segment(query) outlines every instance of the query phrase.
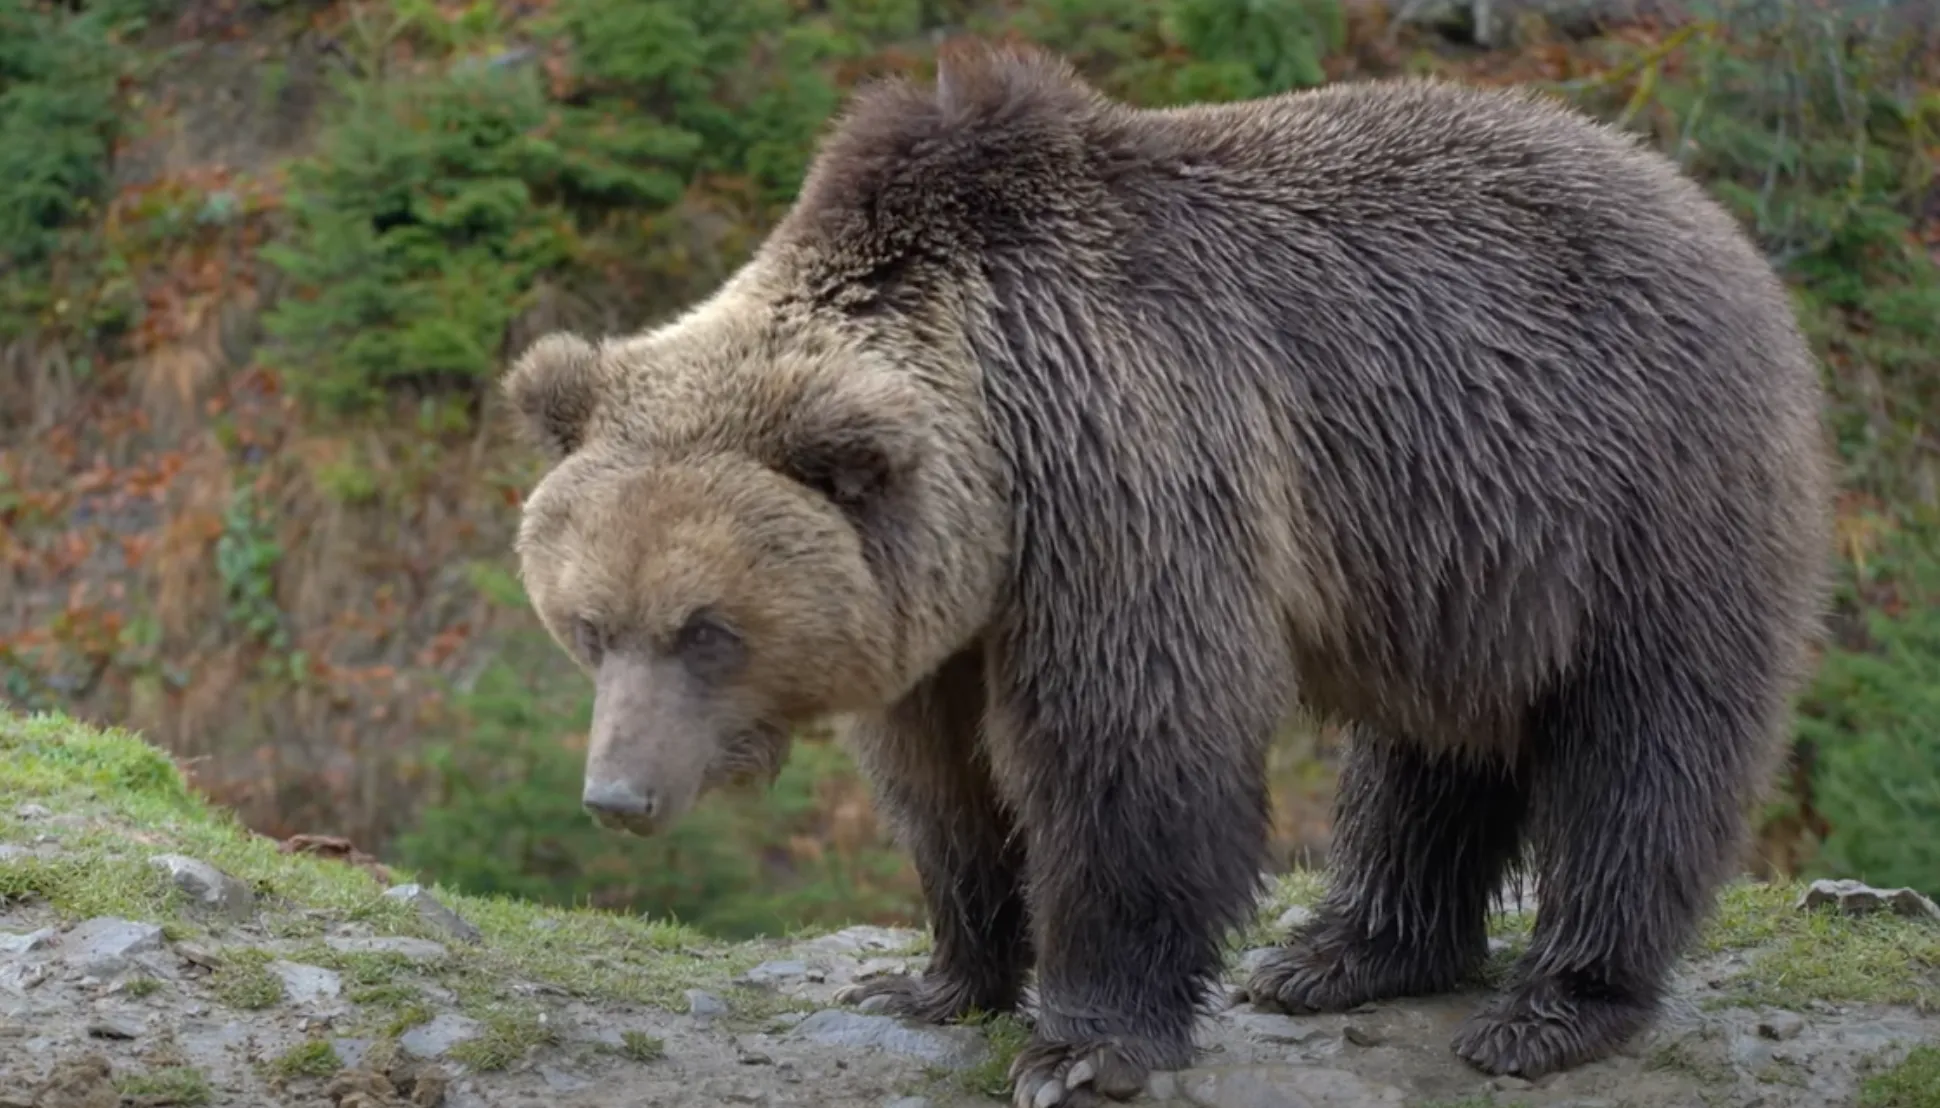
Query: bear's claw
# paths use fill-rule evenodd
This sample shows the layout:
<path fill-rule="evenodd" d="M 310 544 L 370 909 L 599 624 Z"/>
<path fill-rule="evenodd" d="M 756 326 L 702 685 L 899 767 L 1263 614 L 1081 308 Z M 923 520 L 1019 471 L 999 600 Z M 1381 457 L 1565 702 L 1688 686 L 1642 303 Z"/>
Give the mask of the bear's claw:
<path fill-rule="evenodd" d="M 1013 1082 L 1012 1108 L 1099 1108 L 1109 1100 L 1129 1100 L 1145 1088 L 1150 1071 L 1115 1044 L 1102 1042 L 1067 1044 L 1040 1042 L 1027 1047 L 1014 1062 L 1009 1073 Z"/>

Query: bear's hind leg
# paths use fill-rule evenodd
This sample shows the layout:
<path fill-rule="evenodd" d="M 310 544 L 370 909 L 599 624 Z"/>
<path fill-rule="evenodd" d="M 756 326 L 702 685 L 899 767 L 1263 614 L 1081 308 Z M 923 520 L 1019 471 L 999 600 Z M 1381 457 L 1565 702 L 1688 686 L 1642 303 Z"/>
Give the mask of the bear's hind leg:
<path fill-rule="evenodd" d="M 933 952 L 925 974 L 878 977 L 845 989 L 836 999 L 874 1011 L 941 1024 L 977 1011 L 995 1013 L 1014 1010 L 1032 957 L 1022 890 L 1023 856 L 978 747 L 985 707 L 981 651 L 972 650 L 955 657 L 896 706 L 877 716 L 858 721 L 853 743 L 864 772 L 873 782 L 879 807 L 913 857 L 921 881 L 934 938 Z"/>
<path fill-rule="evenodd" d="M 1763 645 L 1715 645 L 1701 653 L 1693 638 L 1718 632 L 1693 615 L 1674 626 L 1667 620 L 1641 641 L 1607 643 L 1533 713 L 1530 738 L 1531 832 L 1537 854 L 1539 901 L 1534 935 L 1506 990 L 1466 1023 L 1453 1042 L 1456 1053 L 1485 1072 L 1533 1078 L 1607 1056 L 1654 1020 L 1673 964 L 1694 937 L 1719 885 L 1731 874 L 1763 753 L 1783 695 L 1757 669 Z M 1689 661 L 1693 658 L 1732 658 L 1729 665 Z"/>
<path fill-rule="evenodd" d="M 1519 848 L 1525 797 L 1507 764 L 1456 751 L 1436 751 L 1368 729 L 1358 729 L 1346 753 L 1336 793 L 1329 890 L 1313 918 L 1261 964 L 1246 984 L 1246 992 L 1256 1007 L 1293 1013 L 1337 1012 L 1383 998 L 1448 992 L 1487 955 L 1487 906 Z"/>

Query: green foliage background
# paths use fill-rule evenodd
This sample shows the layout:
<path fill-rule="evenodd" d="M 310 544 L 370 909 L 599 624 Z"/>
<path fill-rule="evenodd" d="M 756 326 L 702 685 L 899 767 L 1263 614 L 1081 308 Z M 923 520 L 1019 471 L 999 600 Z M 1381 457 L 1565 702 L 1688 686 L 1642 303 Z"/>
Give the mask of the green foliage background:
<path fill-rule="evenodd" d="M 1335 0 L 827 0 L 558 0 L 530 18 L 485 0 L 453 13 L 418 0 L 370 0 L 353 6 L 320 135 L 287 169 L 280 230 L 261 254 L 283 285 L 262 320 L 269 339 L 260 355 L 316 427 L 417 429 L 432 450 L 475 434 L 487 391 L 530 315 L 596 327 L 633 327 L 706 291 L 788 204 L 822 129 L 856 79 L 925 65 L 940 33 L 1015 34 L 1068 54 L 1104 91 L 1144 105 L 1251 97 L 1322 83 L 1349 44 L 1349 20 Z M 1940 275 L 1934 264 L 1940 81 L 1935 45 L 1855 10 L 1730 0 L 1670 37 L 1604 39 L 1576 50 L 1582 73 L 1549 80 L 1555 91 L 1654 140 L 1736 211 L 1784 269 L 1826 369 L 1849 503 L 1842 511 L 1840 638 L 1801 708 L 1799 738 L 1817 757 L 1813 802 L 1830 826 L 1815 866 L 1940 893 L 1940 860 L 1929 841 L 1940 811 L 1940 354 Z M 856 790 L 852 768 L 827 744 L 803 741 L 773 796 L 753 806 L 711 801 L 667 838 L 642 844 L 599 833 L 577 808 L 579 756 L 568 740 L 585 729 L 588 689 L 529 625 L 473 680 L 454 687 L 419 821 L 395 846 L 397 858 L 474 891 L 638 907 L 735 934 L 911 910 L 913 889 L 895 882 L 896 852 L 884 841 L 841 852 L 783 848 L 822 837 L 831 791 Z M 72 5 L 0 0 L 0 337 L 66 335 L 83 350 L 107 350 L 139 311 L 97 225 L 117 142 L 135 116 L 128 91 L 159 48 L 133 46 L 158 9 L 138 0 Z M 258 559 L 283 552 L 231 541 L 217 551 L 231 586 L 229 614 L 270 650 L 290 650 Z M 380 478 L 345 461 L 330 472 L 343 502 L 384 501 Z M 498 577 L 480 589 L 507 611 L 524 605 L 516 587 Z M 1447 68 L 1421 51 L 1392 68 Z"/>

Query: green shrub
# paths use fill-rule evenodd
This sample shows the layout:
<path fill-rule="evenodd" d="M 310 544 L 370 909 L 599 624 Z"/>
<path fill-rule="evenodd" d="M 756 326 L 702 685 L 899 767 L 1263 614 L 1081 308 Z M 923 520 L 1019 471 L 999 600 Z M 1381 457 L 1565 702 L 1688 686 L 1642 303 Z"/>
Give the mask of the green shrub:
<path fill-rule="evenodd" d="M 1891 886 L 1911 886 L 1940 897 L 1940 846 L 1931 833 L 1940 823 L 1940 643 L 1940 535 L 1916 531 L 1900 537 L 1886 556 L 1856 575 L 1862 585 L 1893 581 L 1891 610 L 1867 612 L 1865 642 L 1856 647 L 1832 650 L 1824 659 L 1812 691 L 1801 704 L 1800 737 L 1816 747 L 1815 800 L 1830 827 L 1817 862 L 1824 872 Z"/>
<path fill-rule="evenodd" d="M 1028 39 L 1069 56 L 1107 91 L 1137 103 L 1156 104 L 1198 100 L 1229 101 L 1317 85 L 1325 81 L 1324 59 L 1345 43 L 1345 17 L 1338 0 L 1130 0 L 1041 0 L 983 25 L 990 30 L 1013 30 Z"/>
<path fill-rule="evenodd" d="M 21 0 L 0 0 L 0 337 L 27 329 L 49 300 L 44 266 L 63 234 L 98 207 L 108 189 L 112 148 L 125 127 L 120 80 L 135 73 L 138 57 L 124 41 L 144 25 L 148 4 L 143 0 L 67 5 Z"/>
<path fill-rule="evenodd" d="M 537 76 L 530 68 L 476 66 L 430 77 L 379 83 L 347 82 L 344 103 L 315 155 L 293 165 L 288 203 L 294 224 L 287 240 L 266 246 L 263 255 L 297 285 L 265 318 L 286 374 L 299 397 L 341 411 L 366 407 L 397 387 L 423 392 L 473 391 L 498 371 L 503 334 L 539 275 L 568 256 L 573 228 L 539 190 L 568 169 L 558 147 L 540 133 L 549 113 Z"/>

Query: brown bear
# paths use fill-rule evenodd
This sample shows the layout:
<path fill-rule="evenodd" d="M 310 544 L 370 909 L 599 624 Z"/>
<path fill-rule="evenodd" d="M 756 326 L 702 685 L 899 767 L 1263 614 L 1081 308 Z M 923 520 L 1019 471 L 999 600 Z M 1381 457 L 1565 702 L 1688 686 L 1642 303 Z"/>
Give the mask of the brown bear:
<path fill-rule="evenodd" d="M 948 53 L 934 86 L 886 80 L 858 94 L 822 145 L 792 209 L 721 291 L 675 320 L 631 338 L 543 338 L 507 375 L 508 397 L 555 463 L 528 499 L 517 544 L 535 610 L 596 683 L 583 801 L 604 824 L 645 834 L 674 820 L 714 783 L 774 773 L 794 725 L 839 716 L 921 878 L 936 943 L 927 972 L 852 989 L 848 999 L 925 1021 L 1014 1008 L 1035 970 L 1035 1037 L 1012 1067 L 1016 1104 L 1043 1108 L 1134 1096 L 1152 1070 L 1190 1064 L 1195 1017 L 1222 967 L 1222 938 L 1254 911 L 1266 859 L 1265 747 L 1294 709 L 1351 723 L 1326 901 L 1247 983 L 1253 1003 L 1301 1014 L 1450 989 L 1485 956 L 1489 901 L 1528 846 L 1541 895 L 1537 926 L 1511 982 L 1462 1027 L 1453 1049 L 1485 1072 L 1533 1076 L 1607 1054 L 1653 1018 L 1670 970 L 1729 874 L 1819 626 L 1829 559 L 1829 471 L 1815 363 L 1770 266 L 1719 205 L 1637 141 L 1538 96 L 1416 79 L 1344 84 L 1241 103 L 1138 109 L 1099 95 L 1058 59 L 1026 48 Z"/>

